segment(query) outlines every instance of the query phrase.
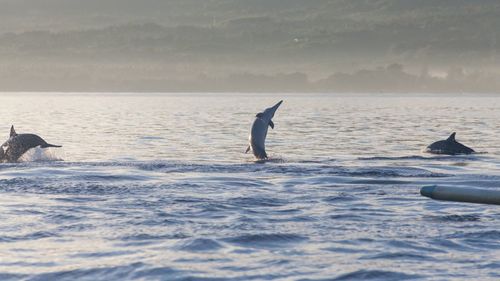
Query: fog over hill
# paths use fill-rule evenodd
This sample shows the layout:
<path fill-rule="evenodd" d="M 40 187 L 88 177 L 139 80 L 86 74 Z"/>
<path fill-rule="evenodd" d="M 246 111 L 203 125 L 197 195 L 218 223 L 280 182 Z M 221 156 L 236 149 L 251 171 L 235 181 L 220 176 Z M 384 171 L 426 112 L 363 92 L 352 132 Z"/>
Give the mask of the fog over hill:
<path fill-rule="evenodd" d="M 408 92 L 500 92 L 500 2 L 496 0 L 314 0 L 84 0 L 0 0 L 0 90 L 55 91 L 310 91 L 383 92 L 387 91 Z"/>

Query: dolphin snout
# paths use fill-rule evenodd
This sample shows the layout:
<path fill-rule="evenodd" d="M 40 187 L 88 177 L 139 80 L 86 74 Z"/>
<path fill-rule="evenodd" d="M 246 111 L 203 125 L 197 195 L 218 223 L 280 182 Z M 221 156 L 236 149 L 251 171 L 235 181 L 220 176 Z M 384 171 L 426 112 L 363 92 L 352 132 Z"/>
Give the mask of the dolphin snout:
<path fill-rule="evenodd" d="M 264 112 L 258 114 L 256 117 L 261 118 L 266 118 L 269 120 L 271 120 L 274 116 L 275 113 L 279 107 L 281 105 L 283 101 L 282 100 L 275 104 L 275 105 L 264 110 Z M 258 115 L 261 114 L 260 116 Z"/>
<path fill-rule="evenodd" d="M 282 104 L 283 100 L 280 101 L 276 104 L 270 108 L 268 109 L 272 114 L 274 117 L 274 114 L 281 104 Z"/>
<path fill-rule="evenodd" d="M 277 109 L 278 111 L 278 106 L 279 108 L 282 102 L 283 104 L 283 100 L 280 100 L 278 103 L 271 107 L 267 109 L 266 108 L 266 113 L 267 111 L 269 115 L 270 113 L 270 117 L 268 118 L 273 118 L 274 116 L 274 112 L 275 114 Z"/>
<path fill-rule="evenodd" d="M 284 101 L 282 100 L 280 101 L 275 105 L 272 107 L 274 110 L 277 110 L 282 103 Z"/>

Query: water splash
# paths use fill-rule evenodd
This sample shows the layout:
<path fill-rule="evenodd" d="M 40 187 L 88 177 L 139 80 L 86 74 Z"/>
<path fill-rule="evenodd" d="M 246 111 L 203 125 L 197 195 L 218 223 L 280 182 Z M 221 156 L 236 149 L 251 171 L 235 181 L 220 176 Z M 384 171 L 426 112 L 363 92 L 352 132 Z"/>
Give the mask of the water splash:
<path fill-rule="evenodd" d="M 56 150 L 49 148 L 43 148 L 37 147 L 29 150 L 21 156 L 18 160 L 18 162 L 37 162 L 58 161 L 63 161 L 63 158 L 60 156 L 61 152 L 56 152 Z"/>

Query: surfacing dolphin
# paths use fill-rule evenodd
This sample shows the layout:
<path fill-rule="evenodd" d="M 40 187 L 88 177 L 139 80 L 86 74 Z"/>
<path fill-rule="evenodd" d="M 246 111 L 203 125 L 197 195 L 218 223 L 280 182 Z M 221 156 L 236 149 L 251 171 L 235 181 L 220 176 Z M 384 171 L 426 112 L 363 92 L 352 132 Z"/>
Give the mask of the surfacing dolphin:
<path fill-rule="evenodd" d="M 427 147 L 426 152 L 437 154 L 453 155 L 462 154 L 470 154 L 475 152 L 474 150 L 460 143 L 455 140 L 456 133 L 455 132 L 450 135 L 449 139 L 438 141 L 433 143 Z"/>
<path fill-rule="evenodd" d="M 268 126 L 274 129 L 274 124 L 272 120 L 276 111 L 282 103 L 282 100 L 275 105 L 271 107 L 266 109 L 262 112 L 257 114 L 252 126 L 251 131 L 249 138 L 249 145 L 245 153 L 248 153 L 251 149 L 254 156 L 259 160 L 263 160 L 268 158 L 265 149 L 265 142 L 268 130 Z"/>
<path fill-rule="evenodd" d="M 30 149 L 40 146 L 41 148 L 56 147 L 60 147 L 62 146 L 50 144 L 37 135 L 33 134 L 17 134 L 13 125 L 10 131 L 10 137 L 0 148 L 0 162 L 15 162 L 26 152 Z"/>

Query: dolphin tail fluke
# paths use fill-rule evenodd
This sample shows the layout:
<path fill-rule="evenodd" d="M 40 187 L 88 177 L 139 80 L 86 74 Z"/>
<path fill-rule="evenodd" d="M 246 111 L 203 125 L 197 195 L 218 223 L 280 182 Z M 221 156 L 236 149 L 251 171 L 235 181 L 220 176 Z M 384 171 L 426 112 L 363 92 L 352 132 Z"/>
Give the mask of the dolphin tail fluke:
<path fill-rule="evenodd" d="M 252 146 L 252 151 L 255 157 L 259 160 L 263 160 L 268 158 L 268 157 L 265 150 L 258 146 Z"/>
<path fill-rule="evenodd" d="M 254 152 L 254 156 L 259 160 L 264 160 L 268 159 L 268 157 L 265 151 L 257 151 L 259 152 Z"/>
<path fill-rule="evenodd" d="M 47 143 L 42 145 L 41 144 L 41 148 L 45 148 L 54 147 L 59 148 L 63 146 L 59 145 L 55 145 Z"/>

